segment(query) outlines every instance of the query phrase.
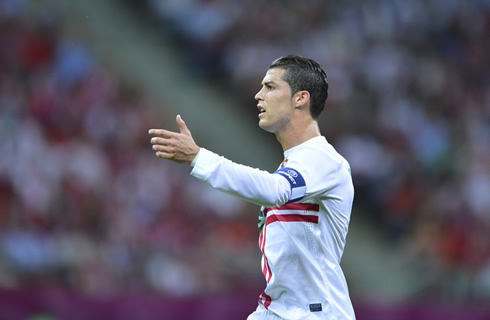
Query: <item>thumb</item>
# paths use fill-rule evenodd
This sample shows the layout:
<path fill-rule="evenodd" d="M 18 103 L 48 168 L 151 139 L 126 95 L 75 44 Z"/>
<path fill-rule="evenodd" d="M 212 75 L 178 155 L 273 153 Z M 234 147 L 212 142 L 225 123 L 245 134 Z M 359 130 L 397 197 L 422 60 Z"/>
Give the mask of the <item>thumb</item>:
<path fill-rule="evenodd" d="M 186 125 L 184 121 L 179 114 L 178 116 L 177 114 L 176 121 L 179 127 L 180 131 L 180 133 L 188 135 L 191 135 L 189 130 Z"/>

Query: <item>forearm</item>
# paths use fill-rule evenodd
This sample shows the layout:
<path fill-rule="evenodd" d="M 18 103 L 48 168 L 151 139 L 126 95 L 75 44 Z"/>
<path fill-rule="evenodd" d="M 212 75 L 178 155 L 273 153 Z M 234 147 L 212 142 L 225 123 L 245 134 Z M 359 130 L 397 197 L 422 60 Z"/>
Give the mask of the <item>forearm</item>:
<path fill-rule="evenodd" d="M 289 183 L 284 178 L 279 175 L 235 163 L 210 151 L 202 148 L 197 157 L 193 163 L 193 168 L 191 175 L 207 183 L 214 188 L 224 192 L 241 198 L 253 203 L 267 207 L 278 206 L 286 203 L 289 199 L 291 192 Z"/>

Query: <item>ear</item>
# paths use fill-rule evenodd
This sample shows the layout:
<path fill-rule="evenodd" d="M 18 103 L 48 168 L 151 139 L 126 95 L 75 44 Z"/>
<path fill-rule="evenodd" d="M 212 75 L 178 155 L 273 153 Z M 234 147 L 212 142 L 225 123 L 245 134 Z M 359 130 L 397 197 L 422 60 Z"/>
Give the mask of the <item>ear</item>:
<path fill-rule="evenodd" d="M 293 102 L 297 108 L 301 108 L 308 105 L 310 100 L 310 94 L 308 91 L 304 90 L 296 92 L 293 96 Z"/>

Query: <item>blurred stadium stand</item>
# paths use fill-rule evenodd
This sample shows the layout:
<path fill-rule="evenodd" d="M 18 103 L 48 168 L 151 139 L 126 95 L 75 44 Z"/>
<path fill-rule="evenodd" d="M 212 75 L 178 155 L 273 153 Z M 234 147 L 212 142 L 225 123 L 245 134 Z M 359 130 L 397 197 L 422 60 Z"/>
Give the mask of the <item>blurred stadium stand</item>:
<path fill-rule="evenodd" d="M 330 96 L 321 124 L 322 132 L 350 160 L 356 186 L 356 201 L 343 264 L 360 320 L 489 319 L 490 298 L 490 64 L 490 5 L 488 1 L 373 1 L 368 3 L 317 1 L 279 1 L 268 3 L 213 0 L 120 1 L 0 0 L 0 289 L 0 320 L 7 319 L 205 319 L 242 319 L 254 308 L 256 296 L 262 289 L 255 221 L 256 207 L 217 192 L 188 177 L 189 169 L 154 158 L 146 131 L 151 127 L 175 128 L 175 115 L 181 113 L 199 144 L 240 162 L 273 171 L 282 154 L 273 137 L 257 129 L 254 96 L 269 62 L 284 53 L 298 53 L 313 57 L 325 66 L 330 80 Z"/>

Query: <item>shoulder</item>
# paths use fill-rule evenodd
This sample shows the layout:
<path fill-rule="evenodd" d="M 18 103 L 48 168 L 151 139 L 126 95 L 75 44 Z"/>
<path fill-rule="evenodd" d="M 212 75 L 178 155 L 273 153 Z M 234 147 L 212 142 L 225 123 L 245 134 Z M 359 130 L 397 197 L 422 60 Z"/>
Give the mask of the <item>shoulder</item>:
<path fill-rule="evenodd" d="M 337 151 L 322 135 L 309 140 L 293 149 L 287 157 L 289 164 L 294 164 L 310 168 L 314 167 L 316 168 L 320 167 L 333 169 L 342 167 L 348 164 L 345 158 L 337 152 Z"/>
<path fill-rule="evenodd" d="M 346 159 L 336 151 L 336 149 L 323 137 L 318 137 L 309 141 L 293 151 L 288 158 L 288 166 L 298 171 L 304 179 L 306 185 L 310 187 L 310 191 L 314 192 L 333 188 L 338 186 L 351 185 L 352 181 L 350 166 Z"/>

